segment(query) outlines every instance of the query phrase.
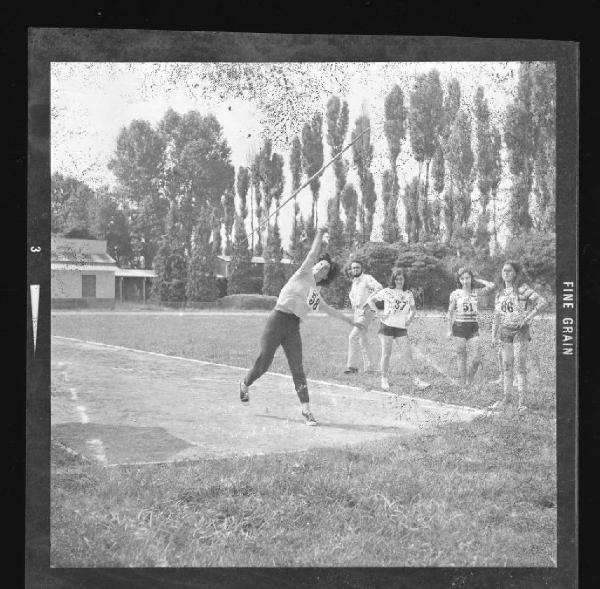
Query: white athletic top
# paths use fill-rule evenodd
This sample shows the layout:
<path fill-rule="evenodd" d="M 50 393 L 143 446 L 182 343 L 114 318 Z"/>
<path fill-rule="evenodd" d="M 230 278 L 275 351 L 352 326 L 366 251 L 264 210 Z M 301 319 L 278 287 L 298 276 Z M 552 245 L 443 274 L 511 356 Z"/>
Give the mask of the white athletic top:
<path fill-rule="evenodd" d="M 461 288 L 451 292 L 449 299 L 449 311 L 455 311 L 454 322 L 477 322 L 478 304 L 478 295 L 490 292 L 495 287 L 491 286 L 478 289 L 472 289 L 469 294 Z"/>
<path fill-rule="evenodd" d="M 321 300 L 320 293 L 321 287 L 317 286 L 312 270 L 312 266 L 309 266 L 304 269 L 302 267 L 294 273 L 281 290 L 275 306 L 275 310 L 293 314 L 297 316 L 301 319 L 305 318 L 309 311 L 317 311 Z"/>
<path fill-rule="evenodd" d="M 533 289 L 529 288 L 526 284 L 522 284 L 515 293 L 514 288 L 504 289 L 496 295 L 495 304 L 495 312 L 500 315 L 500 325 L 506 327 L 517 327 L 531 308 L 532 304 L 536 304 L 539 296 Z"/>
<path fill-rule="evenodd" d="M 362 308 L 370 295 L 382 289 L 382 285 L 371 275 L 362 273 L 359 277 L 353 278 L 352 285 L 349 294 L 350 301 L 353 308 Z"/>
<path fill-rule="evenodd" d="M 367 303 L 374 311 L 378 311 L 375 305 L 375 301 L 384 301 L 384 307 L 383 312 L 379 312 L 379 317 L 381 322 L 389 327 L 406 328 L 406 321 L 411 309 L 415 307 L 415 303 L 413 295 L 411 291 L 401 291 L 390 288 L 385 288 L 374 293 L 367 299 Z"/>

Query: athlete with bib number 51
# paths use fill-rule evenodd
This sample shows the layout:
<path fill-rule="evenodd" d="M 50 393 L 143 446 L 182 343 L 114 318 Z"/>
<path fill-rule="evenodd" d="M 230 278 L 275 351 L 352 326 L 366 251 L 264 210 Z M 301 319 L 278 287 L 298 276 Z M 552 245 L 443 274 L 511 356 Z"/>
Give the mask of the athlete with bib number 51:
<path fill-rule="evenodd" d="M 282 288 L 273 311 L 269 316 L 260 341 L 260 354 L 240 385 L 240 401 L 249 402 L 249 387 L 269 369 L 277 349 L 282 346 L 290 368 L 296 392 L 301 403 L 303 415 L 308 426 L 318 425 L 310 410 L 308 389 L 302 361 L 302 344 L 300 332 L 300 322 L 307 316 L 308 312 L 320 310 L 355 327 L 362 328 L 362 324 L 355 322 L 343 313 L 329 306 L 322 298 L 320 292 L 322 286 L 326 286 L 339 274 L 339 265 L 331 260 L 329 254 L 320 255 L 323 237 L 327 231 L 327 227 L 319 227 L 308 255 L 300 267 Z"/>
<path fill-rule="evenodd" d="M 479 336 L 478 311 L 478 295 L 490 292 L 495 288 L 495 284 L 479 278 L 475 278 L 471 269 L 467 267 L 460 267 L 456 274 L 456 282 L 457 288 L 450 294 L 448 312 L 449 330 L 447 336 L 449 338 L 453 337 L 458 366 L 459 385 L 471 385 L 481 362 L 481 348 Z M 468 365 L 467 358 L 468 351 L 471 358 Z M 484 287 L 476 288 L 477 282 Z"/>

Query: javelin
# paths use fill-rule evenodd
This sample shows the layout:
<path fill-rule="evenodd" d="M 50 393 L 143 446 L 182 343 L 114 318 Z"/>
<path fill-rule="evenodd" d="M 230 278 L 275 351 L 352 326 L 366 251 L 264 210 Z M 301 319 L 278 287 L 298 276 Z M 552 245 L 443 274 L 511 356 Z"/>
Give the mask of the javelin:
<path fill-rule="evenodd" d="M 301 191 L 307 186 L 330 165 L 355 143 L 366 133 L 370 131 L 370 127 L 367 127 L 353 140 L 328 162 L 324 165 L 300 187 L 293 192 L 291 196 L 287 199 L 272 213 L 248 236 L 239 243 L 247 242 L 251 235 L 264 228 L 268 222 L 270 218 L 274 216 L 278 211 Z"/>

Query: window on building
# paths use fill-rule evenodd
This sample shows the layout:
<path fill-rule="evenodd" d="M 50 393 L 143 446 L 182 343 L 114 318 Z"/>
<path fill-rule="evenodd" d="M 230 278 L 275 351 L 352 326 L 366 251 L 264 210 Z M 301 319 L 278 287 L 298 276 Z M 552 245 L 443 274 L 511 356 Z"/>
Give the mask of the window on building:
<path fill-rule="evenodd" d="M 96 298 L 96 275 L 82 275 L 82 298 Z"/>

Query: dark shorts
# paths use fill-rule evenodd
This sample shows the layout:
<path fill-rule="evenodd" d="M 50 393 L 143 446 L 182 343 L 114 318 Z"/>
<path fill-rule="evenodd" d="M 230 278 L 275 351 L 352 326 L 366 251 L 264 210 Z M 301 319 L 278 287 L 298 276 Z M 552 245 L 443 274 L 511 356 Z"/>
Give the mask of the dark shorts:
<path fill-rule="evenodd" d="M 531 338 L 529 325 L 526 325 L 520 328 L 500 327 L 500 341 L 504 343 L 513 343 L 516 336 L 527 341 L 531 341 Z"/>
<path fill-rule="evenodd" d="M 394 338 L 407 336 L 407 330 L 403 328 L 391 327 L 381 323 L 380 329 L 379 327 L 378 333 L 386 336 L 390 336 Z"/>
<path fill-rule="evenodd" d="M 477 322 L 454 322 L 452 325 L 452 335 L 456 337 L 463 338 L 468 340 L 474 337 L 479 336 L 479 326 Z"/>

